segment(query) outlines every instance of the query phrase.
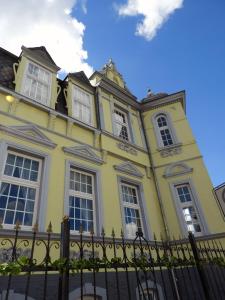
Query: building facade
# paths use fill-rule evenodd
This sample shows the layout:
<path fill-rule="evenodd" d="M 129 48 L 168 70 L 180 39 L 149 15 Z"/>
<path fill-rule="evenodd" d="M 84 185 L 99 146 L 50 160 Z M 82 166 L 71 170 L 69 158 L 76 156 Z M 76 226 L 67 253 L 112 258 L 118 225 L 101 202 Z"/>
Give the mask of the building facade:
<path fill-rule="evenodd" d="M 30 231 L 37 222 L 40 231 L 44 232 L 51 220 L 54 232 L 60 232 L 60 223 L 64 215 L 70 216 L 71 234 L 78 234 L 82 224 L 83 233 L 89 235 L 93 229 L 95 236 L 100 236 L 103 228 L 108 236 L 113 228 L 118 236 L 122 228 L 126 238 L 134 238 L 137 230 L 141 230 L 146 238 L 152 240 L 154 234 L 170 239 L 174 236 L 186 237 L 189 230 L 197 236 L 219 233 L 224 231 L 224 219 L 214 195 L 212 185 L 196 142 L 186 116 L 185 92 L 181 91 L 170 95 L 165 93 L 155 94 L 149 92 L 145 99 L 139 101 L 128 89 L 121 74 L 117 70 L 115 64 L 110 60 L 101 71 L 95 71 L 88 80 L 84 72 L 69 73 L 63 81 L 58 78 L 56 73 L 60 70 L 44 47 L 27 48 L 22 46 L 22 54 L 18 57 L 1 48 L 0 53 L 0 216 L 3 229 L 11 231 L 18 221 L 22 230 Z"/>

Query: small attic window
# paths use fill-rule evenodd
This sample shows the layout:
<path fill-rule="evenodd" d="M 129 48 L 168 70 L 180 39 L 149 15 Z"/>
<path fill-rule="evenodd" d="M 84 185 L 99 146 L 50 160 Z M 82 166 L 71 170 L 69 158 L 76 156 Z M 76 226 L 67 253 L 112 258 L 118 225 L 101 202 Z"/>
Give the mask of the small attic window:
<path fill-rule="evenodd" d="M 51 85 L 50 87 L 51 79 L 51 73 L 37 65 L 33 63 L 29 62 L 26 69 L 25 74 L 23 88 L 23 94 L 27 96 L 44 105 L 49 105 L 50 97 L 50 91 Z"/>

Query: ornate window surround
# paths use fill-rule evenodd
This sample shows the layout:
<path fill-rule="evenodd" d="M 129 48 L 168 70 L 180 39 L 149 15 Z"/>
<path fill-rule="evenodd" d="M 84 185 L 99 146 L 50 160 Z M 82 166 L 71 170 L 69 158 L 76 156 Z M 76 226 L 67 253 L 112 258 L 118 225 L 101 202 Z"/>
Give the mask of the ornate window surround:
<path fill-rule="evenodd" d="M 181 147 L 182 143 L 180 143 L 178 139 L 176 134 L 175 129 L 172 122 L 171 117 L 169 113 L 165 111 L 158 111 L 152 115 L 152 122 L 156 139 L 158 148 L 158 151 L 160 151 L 161 156 L 164 157 L 170 156 L 175 154 L 179 154 L 181 151 Z M 168 146 L 164 146 L 162 140 L 160 131 L 158 126 L 157 119 L 160 115 L 164 116 L 166 119 L 168 128 L 170 132 L 170 134 L 172 138 L 173 144 L 172 144 Z"/>
<path fill-rule="evenodd" d="M 90 174 L 93 175 L 94 179 L 95 203 L 94 208 L 95 206 L 95 218 L 96 222 L 95 225 L 96 231 L 93 233 L 97 236 L 100 236 L 102 227 L 103 227 L 103 205 L 101 187 L 101 175 L 100 170 L 90 167 L 87 165 L 81 164 L 71 160 L 66 160 L 65 163 L 65 171 L 64 198 L 64 215 L 69 215 L 69 198 L 70 176 L 70 169 L 73 168 Z"/>
<path fill-rule="evenodd" d="M 190 190 L 193 197 L 192 201 L 196 210 L 198 214 L 200 223 L 202 227 L 202 230 L 201 235 L 204 235 L 209 234 L 209 230 L 202 210 L 200 201 L 197 194 L 195 187 L 191 178 L 187 178 L 186 180 L 180 180 L 169 183 L 170 189 L 176 212 L 180 225 L 183 236 L 186 237 L 188 236 L 188 232 L 185 220 L 184 220 L 182 208 L 180 204 L 180 200 L 177 195 L 176 190 L 176 186 L 180 185 L 185 184 L 189 185 Z"/>
<path fill-rule="evenodd" d="M 120 140 L 122 141 L 120 142 L 135 144 L 134 136 L 133 131 L 131 124 L 131 113 L 127 107 L 127 109 L 123 107 L 118 104 L 117 103 L 114 99 L 110 99 L 110 105 L 112 121 L 112 125 L 113 135 Z M 126 115 L 127 122 L 128 136 L 128 140 L 123 139 L 119 137 L 116 133 L 116 129 L 115 126 L 116 122 L 115 120 L 114 111 L 115 109 L 119 111 L 120 111 Z"/>
<path fill-rule="evenodd" d="M 36 209 L 36 219 L 39 225 L 39 231 L 45 231 L 45 223 L 46 211 L 48 191 L 48 185 L 50 166 L 51 160 L 50 155 L 47 154 L 43 152 L 24 146 L 8 141 L 4 140 L 0 140 L 0 153 L 4 154 L 0 156 L 0 177 L 2 177 L 5 162 L 8 151 L 9 150 L 13 150 L 11 151 L 27 155 L 32 157 L 32 156 L 42 160 L 42 169 L 40 185 L 39 192 L 39 197 Z M 26 226 L 26 230 L 28 230 L 27 228 Z M 32 227 L 30 227 L 31 231 Z"/>
<path fill-rule="evenodd" d="M 142 228 L 144 235 L 145 238 L 151 240 L 153 236 L 150 227 L 147 217 L 146 211 L 147 211 L 146 203 L 143 186 L 141 182 L 125 177 L 121 176 L 117 176 L 118 187 L 120 203 L 120 209 L 122 221 L 122 223 L 124 231 L 124 235 L 127 239 L 128 237 L 125 228 L 126 228 L 124 211 L 123 208 L 124 208 L 122 190 L 122 184 L 125 183 L 125 184 L 135 186 L 137 190 L 139 202 L 140 211 L 141 215 L 142 223 L 143 228 Z"/>

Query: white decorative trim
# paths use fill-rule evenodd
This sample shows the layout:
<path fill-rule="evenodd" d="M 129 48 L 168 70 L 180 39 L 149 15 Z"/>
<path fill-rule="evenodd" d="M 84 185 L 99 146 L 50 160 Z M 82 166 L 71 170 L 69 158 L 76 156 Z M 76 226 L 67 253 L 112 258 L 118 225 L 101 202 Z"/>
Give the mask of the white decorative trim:
<path fill-rule="evenodd" d="M 77 156 L 83 159 L 91 161 L 98 164 L 103 164 L 103 160 L 95 154 L 95 152 L 87 145 L 80 145 L 82 146 L 67 147 L 63 147 L 63 151 L 70 154 Z"/>
<path fill-rule="evenodd" d="M 182 151 L 182 147 L 181 149 L 182 144 L 180 143 L 176 144 L 174 144 L 170 146 L 167 146 L 163 148 L 159 148 L 158 150 L 160 153 L 161 157 L 166 157 L 176 155 L 181 153 Z"/>
<path fill-rule="evenodd" d="M 201 203 L 194 185 L 190 177 L 185 180 L 175 181 L 169 184 L 173 200 L 175 201 L 173 201 L 177 215 L 181 228 L 181 230 L 183 234 L 183 236 L 187 237 L 188 235 L 187 227 L 184 219 L 183 214 L 180 203 L 180 201 L 177 196 L 176 190 L 176 186 L 182 184 L 188 184 L 190 188 L 191 193 L 193 197 L 194 198 L 192 200 L 194 204 L 197 211 L 202 229 L 201 235 L 204 235 L 209 234 L 209 230 L 204 215 L 201 205 Z"/>
<path fill-rule="evenodd" d="M 122 142 L 118 143 L 117 144 L 118 148 L 129 153 L 133 155 L 137 155 L 137 150 L 136 150 L 130 146 Z"/>
<path fill-rule="evenodd" d="M 164 116 L 165 117 L 167 122 L 167 126 L 169 130 L 173 143 L 171 146 L 178 145 L 180 145 L 179 141 L 176 134 L 170 114 L 166 111 L 162 110 L 153 114 L 152 117 L 151 117 L 155 135 L 156 137 L 159 152 L 161 148 L 162 149 L 168 148 L 169 150 L 170 145 L 169 147 L 167 146 L 165 147 L 163 143 L 160 131 L 158 126 L 157 119 L 160 115 Z M 173 151 L 168 152 L 168 150 L 165 155 L 165 156 L 161 154 L 162 157 L 171 156 L 169 155 L 178 154 L 176 153 L 171 152 Z M 172 153 L 174 154 L 166 154 L 168 153 Z"/>
<path fill-rule="evenodd" d="M 193 168 L 191 168 L 186 164 L 182 162 L 176 162 L 171 164 L 166 168 L 164 173 L 163 176 L 164 177 L 166 178 L 175 176 L 182 175 L 186 174 L 191 173 L 193 172 Z"/>
<path fill-rule="evenodd" d="M 8 127 L 0 124 L 0 130 L 7 133 L 8 134 L 25 139 L 33 143 L 40 144 L 44 145 L 51 148 L 54 148 L 58 145 L 54 143 L 45 135 L 34 125 L 30 124 L 21 126 L 12 126 Z"/>
<path fill-rule="evenodd" d="M 114 169 L 123 173 L 137 177 L 142 178 L 144 176 L 136 167 L 132 162 L 128 161 L 125 162 L 119 165 L 114 165 Z"/>

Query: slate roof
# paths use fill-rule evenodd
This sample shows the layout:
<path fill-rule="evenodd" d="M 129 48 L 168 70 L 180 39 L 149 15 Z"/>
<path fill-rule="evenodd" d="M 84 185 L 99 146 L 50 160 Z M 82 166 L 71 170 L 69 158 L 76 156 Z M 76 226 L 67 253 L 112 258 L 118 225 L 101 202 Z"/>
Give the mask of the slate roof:
<path fill-rule="evenodd" d="M 81 81 L 83 83 L 87 84 L 87 85 L 92 87 L 92 85 L 91 85 L 89 80 L 85 73 L 82 71 L 78 72 L 70 73 L 67 75 L 70 76 L 78 80 L 79 81 Z"/>
<path fill-rule="evenodd" d="M 15 87 L 14 82 L 13 84 L 14 79 L 13 64 L 16 62 L 18 62 L 18 57 L 15 55 L 11 53 L 0 47 L 0 84 L 7 88 L 14 89 Z"/>

